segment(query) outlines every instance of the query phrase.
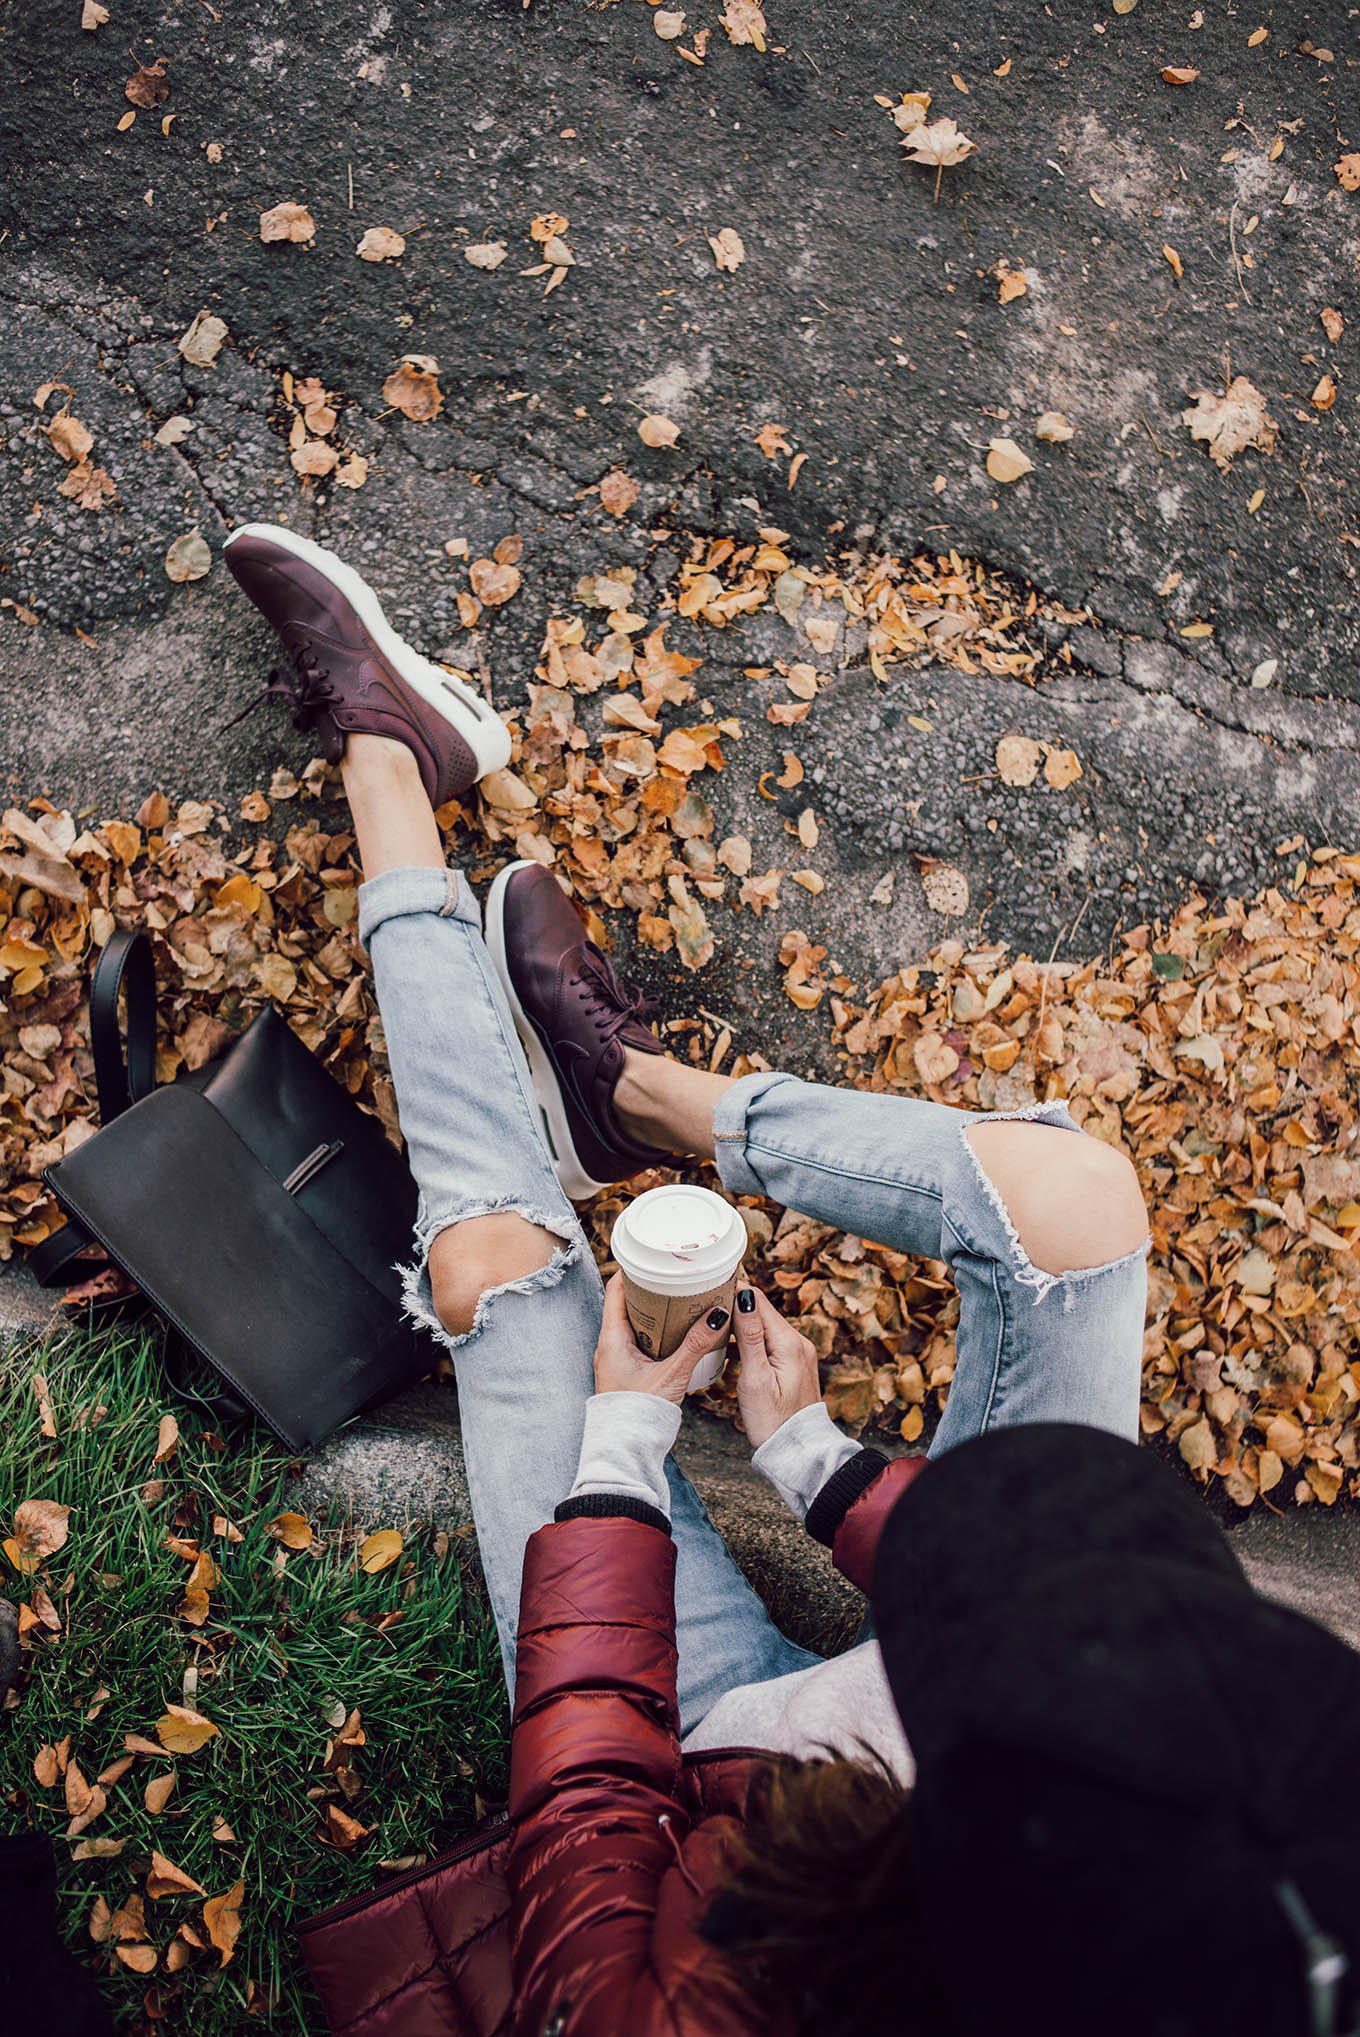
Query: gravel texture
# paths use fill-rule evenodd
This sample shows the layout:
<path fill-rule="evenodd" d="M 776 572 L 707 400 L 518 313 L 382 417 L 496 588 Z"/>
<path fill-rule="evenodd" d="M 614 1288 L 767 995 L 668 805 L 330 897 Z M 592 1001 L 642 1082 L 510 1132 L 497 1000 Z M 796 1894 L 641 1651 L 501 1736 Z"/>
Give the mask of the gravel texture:
<path fill-rule="evenodd" d="M 957 549 L 1093 617 L 1049 630 L 1057 679 L 1031 690 L 934 666 L 876 686 L 850 631 L 836 683 L 794 745 L 812 770 L 834 915 L 799 897 L 796 917 L 858 977 L 958 930 L 1048 950 L 1066 938 L 1092 945 L 1171 905 L 1189 881 L 1223 893 L 1271 880 L 1281 839 L 1342 837 L 1355 806 L 1356 545 L 1342 488 L 1355 467 L 1356 395 L 1348 382 L 1360 208 L 1332 171 L 1360 121 L 1360 68 L 1344 5 L 1303 5 L 1253 49 L 1247 18 L 1212 9 L 1195 29 L 1152 9 L 1076 22 L 1009 0 L 982 15 L 899 5 L 771 4 L 767 52 L 730 46 L 712 9 L 702 68 L 660 40 L 641 1 L 330 8 L 302 29 L 260 8 L 134 6 L 92 35 L 63 0 L 38 0 L 0 20 L 6 188 L 0 199 L 0 587 L 38 622 L 0 608 L 0 778 L 7 794 L 132 810 L 149 786 L 234 799 L 268 776 L 282 749 L 272 715 L 226 726 L 264 674 L 270 644 L 216 562 L 206 582 L 175 588 L 161 562 L 172 537 L 198 526 L 215 552 L 232 522 L 268 515 L 317 535 L 365 569 L 416 642 L 488 672 L 499 703 L 521 699 L 548 614 L 585 570 L 632 563 L 655 605 L 692 531 L 743 534 L 776 522 L 810 563 L 837 549 Z M 766 614 L 705 643 L 709 697 L 748 724 L 749 742 L 712 799 L 721 824 L 782 852 L 785 811 L 762 813 L 747 791 L 786 745 L 742 668 L 807 648 Z M 1279 429 L 1275 453 L 1242 452 L 1224 476 L 1178 418 L 1195 390 L 1220 388 L 1224 361 L 1262 389 Z M 284 371 L 337 392 L 337 441 L 371 460 L 362 490 L 301 481 L 288 465 Z M 119 497 L 92 513 L 56 493 L 63 469 L 30 398 L 42 379 L 65 381 Z M 932 191 L 873 95 L 925 89 L 980 145 Z M 523 594 L 462 631 L 444 539 L 464 535 L 474 557 L 514 529 L 525 541 Z M 995 738 L 1013 730 L 1071 744 L 1086 772 L 1072 792 L 1011 791 L 991 779 Z M 712 993 L 755 1010 L 787 909 L 743 930 Z M 417 425 L 385 406 L 381 384 L 407 350 L 439 360 L 444 412 Z M 946 926 L 924 903 L 918 857 L 957 862 L 971 890 L 966 924 Z M 547 296 L 528 227 L 545 212 L 565 214 L 576 264 Z M 119 133 L 129 52 L 165 62 L 169 96 Z M 200 308 L 224 318 L 229 336 L 212 367 L 191 367 L 175 344 Z M 311 208 L 314 242 L 261 244 L 259 213 L 286 198 Z M 989 480 L 983 455 L 997 433 L 1030 448 L 1036 471 L 1010 487 Z M 615 521 L 590 491 L 618 464 L 641 484 L 632 514 Z M 380 223 L 408 236 L 399 262 L 358 261 L 359 234 Z M 806 459 L 795 482 L 752 441 L 772 421 Z M 652 408 L 681 426 L 675 449 L 648 450 L 634 426 Z M 777 1045 L 818 1058 L 818 1028 L 778 1013 Z M 730 225 L 743 237 L 740 269 L 718 272 L 706 236 Z M 1055 407 L 1077 428 L 1067 444 L 1039 445 L 1032 426 Z M 1003 306 L 991 268 L 1003 259 L 1027 274 L 1027 294 Z M 497 271 L 474 270 L 461 248 L 494 237 L 509 249 Z M 1308 399 L 1326 369 L 1341 393 L 1325 413 Z M 171 415 L 192 427 L 175 447 L 153 437 Z M 1197 67 L 1193 86 L 1164 85 L 1165 64 Z M 1335 347 L 1319 321 L 1325 307 L 1348 322 Z M 892 905 L 864 902 L 893 868 Z"/>

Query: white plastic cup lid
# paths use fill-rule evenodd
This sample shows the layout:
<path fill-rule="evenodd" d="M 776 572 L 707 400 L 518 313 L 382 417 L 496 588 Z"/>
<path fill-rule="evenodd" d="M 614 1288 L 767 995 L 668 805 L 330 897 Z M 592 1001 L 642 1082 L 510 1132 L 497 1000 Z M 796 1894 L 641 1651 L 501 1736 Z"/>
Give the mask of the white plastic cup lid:
<path fill-rule="evenodd" d="M 611 1254 L 627 1275 L 643 1288 L 655 1285 L 659 1291 L 700 1291 L 729 1277 L 739 1264 L 747 1246 L 747 1232 L 739 1211 L 712 1191 L 685 1183 L 647 1190 L 620 1212 L 611 1235 Z"/>

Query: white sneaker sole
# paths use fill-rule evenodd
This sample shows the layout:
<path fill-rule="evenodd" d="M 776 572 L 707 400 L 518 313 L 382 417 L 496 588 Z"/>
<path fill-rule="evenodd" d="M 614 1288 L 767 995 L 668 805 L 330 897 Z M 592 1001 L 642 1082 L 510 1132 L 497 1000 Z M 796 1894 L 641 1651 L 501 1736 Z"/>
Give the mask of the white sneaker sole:
<path fill-rule="evenodd" d="M 476 691 L 412 649 L 388 623 L 376 594 L 360 574 L 329 550 L 285 528 L 268 523 L 248 523 L 233 531 L 226 542 L 226 551 L 239 539 L 250 537 L 268 540 L 303 560 L 330 581 L 352 606 L 374 645 L 414 691 L 464 739 L 473 754 L 479 778 L 508 764 L 511 752 L 510 733 L 492 706 Z"/>
<path fill-rule="evenodd" d="M 504 903 L 509 880 L 517 871 L 531 866 L 526 859 L 508 864 L 496 877 L 487 898 L 484 917 L 485 940 L 505 992 L 530 1069 L 548 1148 L 560 1185 L 571 1201 L 586 1201 L 611 1184 L 595 1180 L 583 1167 L 573 1141 L 563 1096 L 550 1059 L 536 1031 L 520 1004 L 507 964 L 504 925 Z"/>

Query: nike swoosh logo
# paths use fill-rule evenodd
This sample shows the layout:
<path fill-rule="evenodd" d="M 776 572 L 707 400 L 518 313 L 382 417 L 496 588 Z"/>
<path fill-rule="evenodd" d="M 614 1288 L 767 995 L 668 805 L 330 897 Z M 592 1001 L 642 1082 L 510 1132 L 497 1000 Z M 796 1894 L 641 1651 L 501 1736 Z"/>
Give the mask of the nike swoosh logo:
<path fill-rule="evenodd" d="M 581 1091 L 579 1076 L 581 1068 L 590 1064 L 592 1058 L 587 1050 L 572 1040 L 555 1041 L 546 1034 L 543 1027 L 535 1023 L 535 1029 L 548 1055 L 564 1097 L 572 1104 L 594 1131 L 595 1127 L 594 1116 Z"/>

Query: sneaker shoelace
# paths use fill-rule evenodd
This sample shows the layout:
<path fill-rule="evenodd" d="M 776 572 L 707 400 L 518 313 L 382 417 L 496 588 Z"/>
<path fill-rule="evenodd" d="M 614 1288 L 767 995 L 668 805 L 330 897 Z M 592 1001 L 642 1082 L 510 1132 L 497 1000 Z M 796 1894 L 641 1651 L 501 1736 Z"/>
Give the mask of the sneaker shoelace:
<path fill-rule="evenodd" d="M 340 704 L 340 695 L 330 683 L 328 671 L 320 666 L 310 645 L 304 643 L 290 653 L 291 664 L 277 664 L 269 670 L 265 686 L 226 726 L 233 726 L 255 711 L 267 698 L 276 697 L 287 699 L 294 707 L 293 726 L 300 732 L 312 728 L 322 714 Z"/>
<path fill-rule="evenodd" d="M 657 1008 L 656 1001 L 644 993 L 637 984 L 620 982 L 608 960 L 595 943 L 587 941 L 583 945 L 579 976 L 585 990 L 584 1005 L 603 1044 L 609 1044 L 627 1028 L 635 1025 L 646 1031 L 646 1020 Z"/>

